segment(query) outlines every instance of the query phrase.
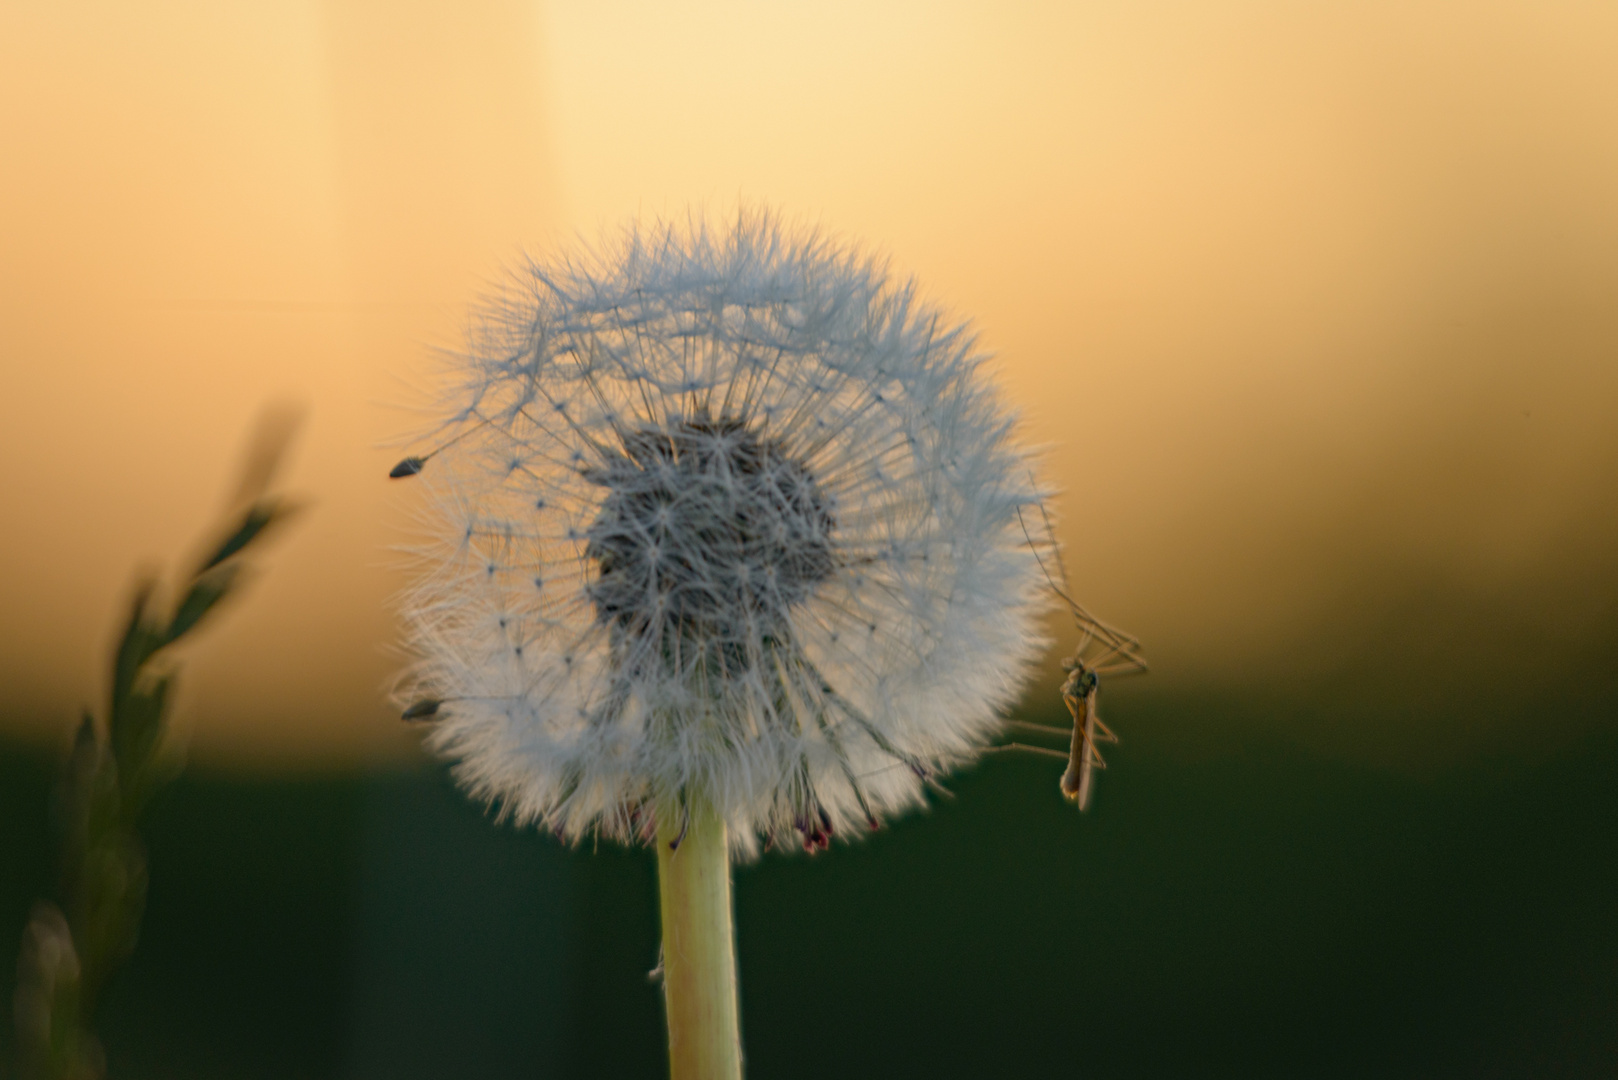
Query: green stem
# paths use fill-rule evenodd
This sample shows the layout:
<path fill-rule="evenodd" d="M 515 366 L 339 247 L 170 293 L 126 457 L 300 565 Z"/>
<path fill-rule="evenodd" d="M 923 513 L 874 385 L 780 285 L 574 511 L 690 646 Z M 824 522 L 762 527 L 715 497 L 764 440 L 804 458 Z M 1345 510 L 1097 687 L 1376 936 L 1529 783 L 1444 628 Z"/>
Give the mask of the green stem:
<path fill-rule="evenodd" d="M 663 937 L 663 978 L 667 1015 L 671 1080 L 742 1080 L 731 906 L 729 855 L 724 821 L 704 802 L 695 800 L 685 811 L 670 803 L 659 806 L 657 842 Z"/>

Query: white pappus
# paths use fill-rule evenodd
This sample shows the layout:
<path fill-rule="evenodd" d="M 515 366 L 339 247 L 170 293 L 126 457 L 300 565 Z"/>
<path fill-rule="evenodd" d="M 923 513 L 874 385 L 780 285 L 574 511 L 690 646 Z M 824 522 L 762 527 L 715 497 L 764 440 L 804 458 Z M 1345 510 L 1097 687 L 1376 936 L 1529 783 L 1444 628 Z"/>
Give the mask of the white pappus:
<path fill-rule="evenodd" d="M 880 261 L 760 211 L 744 211 L 722 226 L 702 221 L 634 227 L 598 252 L 523 268 L 477 310 L 431 454 L 406 459 L 394 472 L 426 485 L 419 574 L 400 604 L 413 661 L 400 687 L 408 716 L 432 720 L 428 741 L 470 793 L 573 840 L 591 832 L 631 842 L 649 836 L 651 809 L 707 800 L 725 820 L 737 855 L 797 833 L 809 849 L 919 802 L 925 782 L 986 747 L 1044 643 L 1037 628 L 1049 594 L 1018 512 L 1040 501 L 1010 413 L 986 375 L 970 329 L 918 299 L 913 283 L 891 281 Z"/>

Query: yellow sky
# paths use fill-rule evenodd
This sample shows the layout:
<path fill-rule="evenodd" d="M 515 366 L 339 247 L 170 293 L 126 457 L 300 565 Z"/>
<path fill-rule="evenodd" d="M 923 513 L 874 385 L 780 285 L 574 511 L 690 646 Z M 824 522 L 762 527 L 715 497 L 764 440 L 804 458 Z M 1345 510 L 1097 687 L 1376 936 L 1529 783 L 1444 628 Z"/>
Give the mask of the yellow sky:
<path fill-rule="evenodd" d="M 1618 457 L 1618 7 L 1567 2 L 950 4 L 352 3 L 66 5 L 18 0 L 0 7 L 0 434 L 2 723 L 35 739 L 57 739 L 80 702 L 96 698 L 111 626 L 135 567 L 174 560 L 227 494 L 241 441 L 262 402 L 292 397 L 310 410 L 287 480 L 315 504 L 275 550 L 251 599 L 219 622 L 189 658 L 182 715 L 194 757 L 250 764 L 345 760 L 409 743 L 379 691 L 389 671 L 391 564 L 410 493 L 381 479 L 432 375 L 431 346 L 455 344 L 467 302 L 523 250 L 539 254 L 634 216 L 763 201 L 880 249 L 938 300 L 975 321 L 1056 482 L 1075 586 L 1090 607 L 1144 637 L 1164 688 L 1269 678 L 1332 660 L 1294 646 L 1389 575 L 1439 583 L 1458 596 L 1539 595 L 1547 634 L 1600 616 L 1564 570 L 1604 559 L 1578 545 L 1601 530 Z"/>

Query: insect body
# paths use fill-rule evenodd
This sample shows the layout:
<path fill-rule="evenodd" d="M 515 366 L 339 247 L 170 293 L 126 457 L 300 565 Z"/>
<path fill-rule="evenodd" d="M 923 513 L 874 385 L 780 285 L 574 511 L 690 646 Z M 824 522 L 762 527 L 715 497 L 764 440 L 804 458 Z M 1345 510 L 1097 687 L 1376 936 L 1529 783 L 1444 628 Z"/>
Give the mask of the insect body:
<path fill-rule="evenodd" d="M 1072 715 L 1074 723 L 1067 768 L 1061 779 L 1060 787 L 1063 794 L 1075 802 L 1081 811 L 1086 809 L 1090 796 L 1094 769 L 1106 767 L 1096 747 L 1096 742 L 1117 742 L 1116 738 L 1097 715 L 1096 707 L 1099 685 L 1098 676 L 1076 657 L 1064 663 L 1069 675 L 1062 688 L 1062 697 Z"/>

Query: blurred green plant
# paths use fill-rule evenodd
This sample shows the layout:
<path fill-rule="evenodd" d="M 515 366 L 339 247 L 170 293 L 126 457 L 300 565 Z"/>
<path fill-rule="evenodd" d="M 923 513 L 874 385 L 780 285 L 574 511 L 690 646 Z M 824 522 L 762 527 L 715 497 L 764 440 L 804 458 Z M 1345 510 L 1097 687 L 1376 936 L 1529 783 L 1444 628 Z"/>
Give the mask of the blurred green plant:
<path fill-rule="evenodd" d="M 180 771 L 179 756 L 161 752 L 177 671 L 173 650 L 243 585 L 246 553 L 297 507 L 266 491 L 298 420 L 294 411 L 267 410 L 250 445 L 244 476 L 225 522 L 172 607 L 159 601 L 156 581 L 148 575 L 138 583 L 127 623 L 112 655 L 110 700 L 104 727 L 86 708 L 54 798 L 60 874 L 56 899 L 37 902 L 23 935 L 18 960 L 14 1011 L 18 1080 L 96 1080 L 105 1075 L 105 1057 L 92 1025 L 95 1007 L 110 976 L 134 949 L 147 897 L 147 860 L 137 827 L 154 794 Z"/>

